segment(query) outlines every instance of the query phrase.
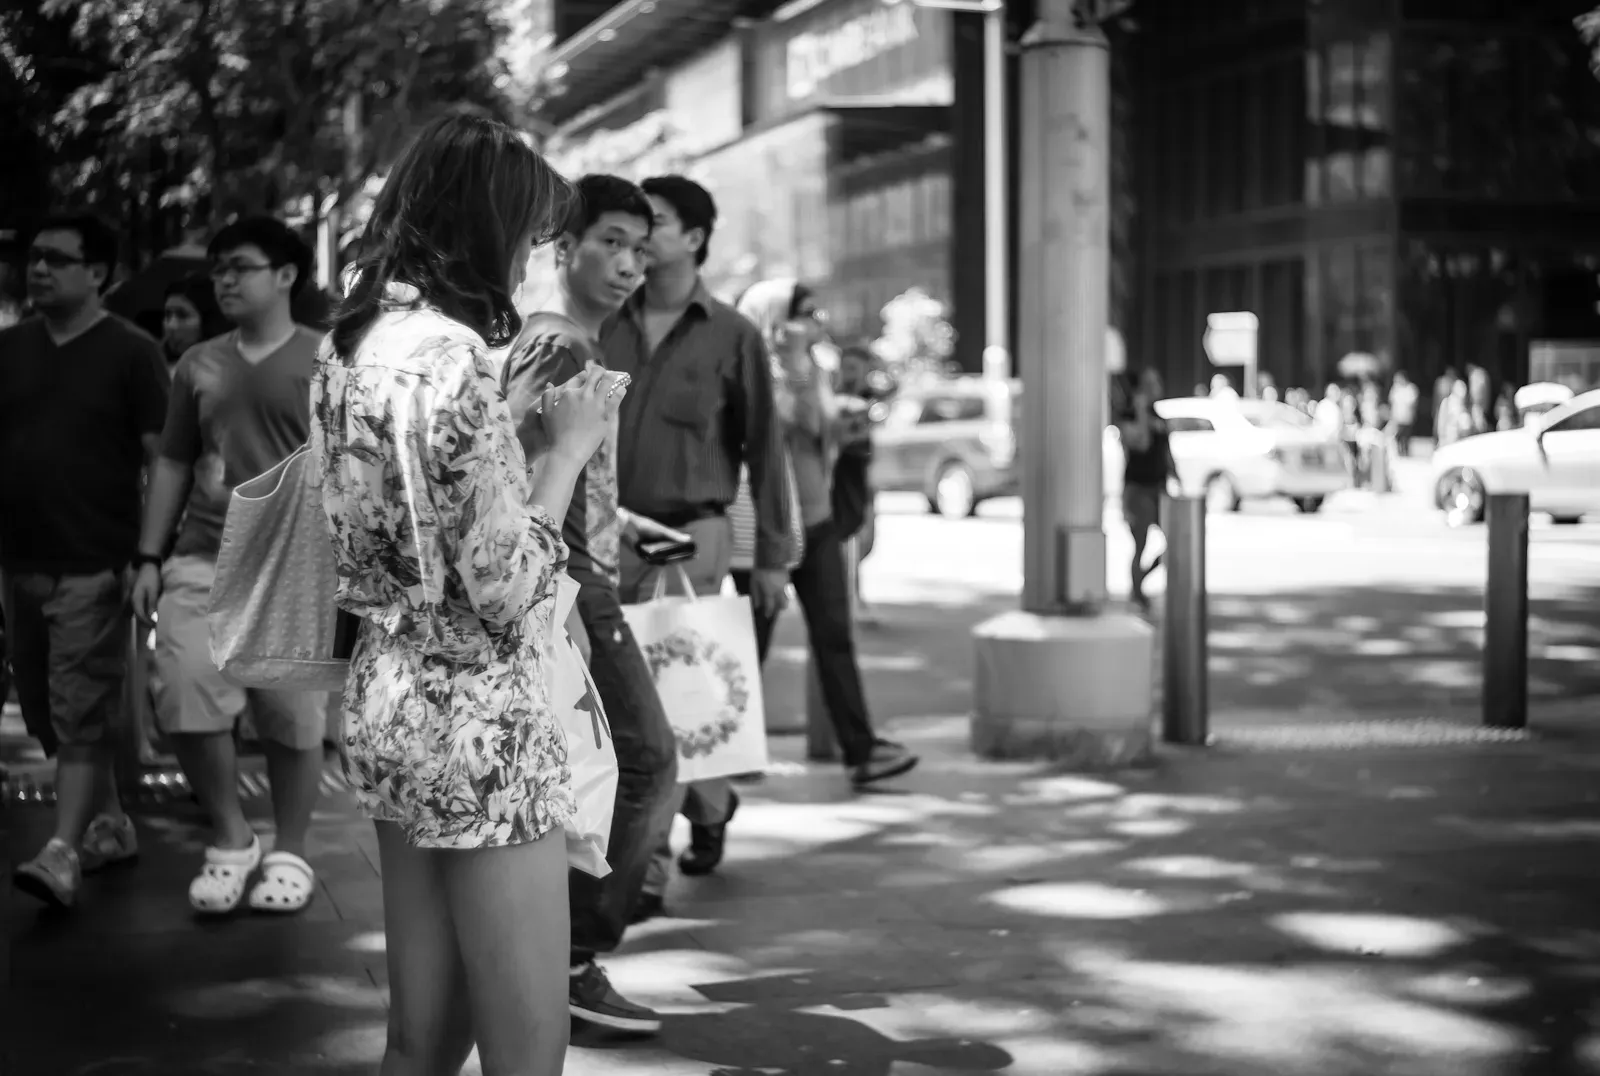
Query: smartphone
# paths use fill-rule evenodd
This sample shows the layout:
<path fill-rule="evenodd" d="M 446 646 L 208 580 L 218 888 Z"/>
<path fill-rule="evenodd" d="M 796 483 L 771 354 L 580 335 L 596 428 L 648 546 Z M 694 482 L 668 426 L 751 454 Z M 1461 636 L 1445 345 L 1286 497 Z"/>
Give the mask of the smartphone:
<path fill-rule="evenodd" d="M 693 559 L 697 553 L 697 547 L 694 541 L 683 541 L 659 538 L 643 538 L 636 543 L 635 549 L 642 560 L 653 566 L 662 566 Z"/>

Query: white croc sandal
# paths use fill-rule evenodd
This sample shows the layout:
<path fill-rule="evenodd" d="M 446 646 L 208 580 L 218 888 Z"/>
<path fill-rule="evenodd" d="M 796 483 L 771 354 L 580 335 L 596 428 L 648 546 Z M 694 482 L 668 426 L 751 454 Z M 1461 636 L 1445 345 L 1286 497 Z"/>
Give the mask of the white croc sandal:
<path fill-rule="evenodd" d="M 248 902 L 252 910 L 271 913 L 290 914 L 303 910 L 310 902 L 314 893 L 315 877 L 313 870 L 301 857 L 285 851 L 275 851 L 266 855 L 261 862 L 261 878 L 250 891 Z"/>
<path fill-rule="evenodd" d="M 189 902 L 196 912 L 208 915 L 226 914 L 235 910 L 244 896 L 249 878 L 262 861 L 262 848 L 259 837 L 255 837 L 248 848 L 230 850 L 206 847 L 204 865 L 189 887 Z"/>

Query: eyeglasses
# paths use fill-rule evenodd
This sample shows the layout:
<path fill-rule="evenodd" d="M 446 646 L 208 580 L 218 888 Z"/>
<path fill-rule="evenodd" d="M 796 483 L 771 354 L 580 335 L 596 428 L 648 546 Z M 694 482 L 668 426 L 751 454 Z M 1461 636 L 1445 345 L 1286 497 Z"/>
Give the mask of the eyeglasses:
<path fill-rule="evenodd" d="M 51 269 L 60 269 L 85 263 L 85 259 L 53 248 L 39 247 L 29 247 L 26 259 L 26 265 L 30 267 L 38 262 L 42 262 Z"/>
<path fill-rule="evenodd" d="M 240 262 L 227 262 L 213 265 L 209 270 L 209 278 L 215 282 L 224 282 L 230 279 L 237 279 L 249 273 L 272 270 L 278 267 L 270 263 L 257 264 Z"/>

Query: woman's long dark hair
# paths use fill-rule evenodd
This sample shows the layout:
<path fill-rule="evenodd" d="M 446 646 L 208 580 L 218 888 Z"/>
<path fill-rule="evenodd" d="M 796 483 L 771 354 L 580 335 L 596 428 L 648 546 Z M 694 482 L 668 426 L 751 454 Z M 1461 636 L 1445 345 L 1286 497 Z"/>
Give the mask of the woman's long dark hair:
<path fill-rule="evenodd" d="M 507 345 L 522 327 L 509 290 L 513 256 L 522 237 L 531 236 L 536 246 L 556 238 L 576 193 L 572 185 L 545 162 L 512 126 L 478 115 L 455 113 L 432 121 L 400 155 L 375 202 L 352 268 L 351 284 L 332 319 L 331 335 L 335 352 L 346 361 L 385 306 L 385 287 L 392 282 L 415 285 L 422 301 L 478 332 L 492 348 Z"/>
<path fill-rule="evenodd" d="M 214 286 L 206 274 L 195 272 L 169 283 L 164 292 L 164 300 L 176 296 L 183 298 L 195 309 L 200 319 L 200 340 L 208 340 L 229 330 L 231 323 L 221 311 L 216 299 Z"/>

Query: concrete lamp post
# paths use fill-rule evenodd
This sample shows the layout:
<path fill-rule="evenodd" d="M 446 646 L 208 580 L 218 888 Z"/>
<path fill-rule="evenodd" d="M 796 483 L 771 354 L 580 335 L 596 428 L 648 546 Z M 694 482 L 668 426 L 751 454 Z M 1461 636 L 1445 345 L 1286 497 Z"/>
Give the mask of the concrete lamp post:
<path fill-rule="evenodd" d="M 1020 446 L 1024 511 L 1024 574 L 1022 609 L 997 616 L 975 629 L 976 679 L 971 735 L 974 752 L 987 757 L 1052 757 L 1083 767 L 1111 767 L 1141 760 L 1150 753 L 1154 632 L 1139 616 L 1107 610 L 1102 443 L 1106 421 L 1106 352 L 1108 336 L 1110 56 L 1100 24 L 1129 7 L 1127 1 L 1040 0 L 1040 19 L 1022 38 L 1020 321 L 1018 356 L 1023 385 Z"/>

